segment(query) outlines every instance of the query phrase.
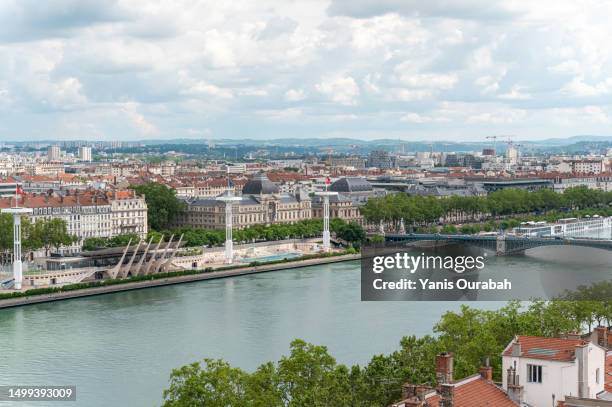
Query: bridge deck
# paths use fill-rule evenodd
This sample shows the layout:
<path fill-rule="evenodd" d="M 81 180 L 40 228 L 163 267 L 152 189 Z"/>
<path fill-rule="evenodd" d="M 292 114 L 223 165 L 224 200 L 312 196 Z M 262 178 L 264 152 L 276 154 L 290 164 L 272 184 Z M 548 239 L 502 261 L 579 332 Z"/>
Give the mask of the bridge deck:
<path fill-rule="evenodd" d="M 531 237 L 507 235 L 490 236 L 486 235 L 463 235 L 441 234 L 390 234 L 385 236 L 386 240 L 392 242 L 408 242 L 433 241 L 455 243 L 461 243 L 488 249 L 495 250 L 500 254 L 507 254 L 521 252 L 532 248 L 544 246 L 575 246 L 596 248 L 606 250 L 612 250 L 612 240 L 595 239 L 587 238 L 557 238 Z"/>

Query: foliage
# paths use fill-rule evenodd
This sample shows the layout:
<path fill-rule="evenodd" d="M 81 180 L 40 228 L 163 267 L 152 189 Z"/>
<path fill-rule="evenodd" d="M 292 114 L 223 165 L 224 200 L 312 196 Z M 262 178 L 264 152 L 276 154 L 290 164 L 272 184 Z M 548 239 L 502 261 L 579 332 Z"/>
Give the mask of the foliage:
<path fill-rule="evenodd" d="M 136 244 L 140 239 L 138 235 L 134 233 L 128 233 L 115 236 L 111 238 L 89 238 L 84 240 L 83 245 L 83 250 L 88 251 L 112 247 L 121 247 L 126 246 L 131 239 L 131 244 Z"/>
<path fill-rule="evenodd" d="M 546 302 L 533 302 L 528 307 L 514 301 L 495 311 L 482 310 L 463 306 L 459 312 L 448 311 L 433 328 L 437 336 L 405 337 L 401 340 L 399 349 L 390 354 L 373 356 L 367 365 L 348 367 L 337 363 L 324 347 L 312 345 L 300 340 L 292 341 L 289 356 L 283 356 L 277 363 L 267 362 L 251 373 L 235 368 L 220 360 L 204 359 L 204 365 L 196 363 L 173 371 L 170 378 L 170 388 L 164 392 L 165 406 L 222 405 L 298 407 L 323 406 L 357 406 L 364 407 L 388 405 L 401 397 L 401 384 L 405 382 L 435 385 L 435 356 L 442 351 L 453 352 L 455 377 L 462 378 L 476 373 L 486 357 L 490 359 L 497 381 L 501 376 L 501 353 L 516 334 L 536 335 L 548 337 L 579 330 L 587 320 L 596 320 L 602 311 L 602 303 L 594 301 L 584 309 L 585 302 L 565 299 Z M 576 296 L 588 295 L 586 288 Z M 608 307 L 606 318 L 611 315 Z M 210 389 L 219 389 L 217 394 Z"/>
<path fill-rule="evenodd" d="M 38 219 L 32 226 L 32 230 L 28 239 L 32 239 L 37 242 L 49 252 L 51 247 L 58 249 L 62 246 L 66 246 L 70 245 L 76 241 L 76 237 L 68 234 L 66 221 L 59 218 L 53 218 L 49 219 Z"/>
<path fill-rule="evenodd" d="M 249 243 L 259 241 L 272 241 L 295 238 L 308 238 L 321 236 L 323 227 L 322 219 L 311 219 L 289 224 L 256 225 L 242 229 L 233 230 L 233 241 L 240 243 Z M 225 237 L 225 230 L 217 230 L 195 229 L 191 227 L 176 228 L 159 232 L 150 232 L 149 237 L 153 237 L 157 240 L 163 235 L 166 240 L 172 235 L 177 236 L 183 234 L 183 241 L 186 247 L 195 247 L 202 246 L 211 247 L 224 245 Z M 338 237 L 351 243 L 357 243 L 365 239 L 365 231 L 358 223 L 347 223 L 341 219 L 335 218 L 330 221 L 330 228 Z"/>
<path fill-rule="evenodd" d="M 398 224 L 403 218 L 407 225 L 419 226 L 436 223 L 443 217 L 459 214 L 467 214 L 473 217 L 478 214 L 492 216 L 498 218 L 504 216 L 520 214 L 539 214 L 560 213 L 573 210 L 596 209 L 601 212 L 602 208 L 611 209 L 612 193 L 590 189 L 584 185 L 566 189 L 563 194 L 558 194 L 551 190 L 545 189 L 532 192 L 521 189 L 505 189 L 493 192 L 485 197 L 464 197 L 456 196 L 440 199 L 429 196 L 412 196 L 405 193 L 393 194 L 378 198 L 371 198 L 361 209 L 361 213 L 368 222 L 377 223 L 381 221 Z"/>
<path fill-rule="evenodd" d="M 49 219 L 38 219 L 36 222 L 32 223 L 29 218 L 24 217 L 21 219 L 22 225 L 22 245 L 24 253 L 38 249 L 45 248 L 48 253 L 52 247 L 58 249 L 62 246 L 66 246 L 71 244 L 77 239 L 73 236 L 68 234 L 66 222 L 62 219 L 57 218 Z M 13 247 L 13 222 L 12 215 L 8 214 L 0 214 L 0 250 L 7 252 L 11 252 Z"/>
<path fill-rule="evenodd" d="M 145 196 L 145 200 L 148 208 L 148 224 L 151 229 L 159 231 L 170 226 L 179 214 L 183 211 L 185 206 L 183 202 L 177 198 L 174 190 L 162 184 L 150 182 L 142 185 L 130 186 L 139 194 Z"/>

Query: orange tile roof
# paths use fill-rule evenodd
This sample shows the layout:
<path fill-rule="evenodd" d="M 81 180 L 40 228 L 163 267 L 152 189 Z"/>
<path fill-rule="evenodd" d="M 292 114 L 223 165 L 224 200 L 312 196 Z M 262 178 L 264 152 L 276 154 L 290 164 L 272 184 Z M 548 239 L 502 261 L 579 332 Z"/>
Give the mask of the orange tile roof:
<path fill-rule="evenodd" d="M 478 374 L 453 382 L 453 405 L 456 407 L 518 407 L 508 396 L 504 391 L 492 382 L 485 380 Z M 441 395 L 437 392 L 426 394 L 424 398 L 428 406 L 433 407 L 440 407 Z M 412 399 L 402 400 L 406 403 Z M 394 405 L 401 405 L 403 402 L 399 402 Z"/>
<path fill-rule="evenodd" d="M 96 195 L 92 193 L 81 193 L 78 198 L 73 195 L 61 197 L 56 195 L 47 196 L 46 194 L 27 194 L 23 200 L 23 198 L 19 200 L 19 205 L 27 208 L 56 207 L 83 206 L 106 205 L 108 204 L 108 198 L 102 194 Z M 0 208 L 7 208 L 14 205 L 14 198 L 0 198 Z"/>
<path fill-rule="evenodd" d="M 83 206 L 108 205 L 114 198 L 113 192 L 91 191 L 82 191 L 78 193 L 78 198 L 73 192 L 69 195 L 61 196 L 57 194 L 27 194 L 19 200 L 19 205 L 27 208 L 54 207 Z M 135 196 L 134 192 L 129 190 L 116 191 L 116 199 L 129 199 Z M 15 205 L 14 198 L 0 198 L 0 208 L 7 208 Z"/>
<path fill-rule="evenodd" d="M 475 375 L 462 381 L 466 383 L 459 382 L 455 384 L 454 401 L 454 407 L 516 407 L 516 405 L 507 395 L 504 391 L 491 382 L 486 381 L 478 375 L 474 380 Z"/>
<path fill-rule="evenodd" d="M 580 339 L 550 338 L 531 336 L 518 336 L 517 339 L 521 346 L 521 357 L 537 359 L 560 361 L 573 361 L 575 358 L 575 350 L 576 346 L 587 344 L 584 340 Z M 512 347 L 510 344 L 504 353 L 504 356 L 512 356 Z"/>

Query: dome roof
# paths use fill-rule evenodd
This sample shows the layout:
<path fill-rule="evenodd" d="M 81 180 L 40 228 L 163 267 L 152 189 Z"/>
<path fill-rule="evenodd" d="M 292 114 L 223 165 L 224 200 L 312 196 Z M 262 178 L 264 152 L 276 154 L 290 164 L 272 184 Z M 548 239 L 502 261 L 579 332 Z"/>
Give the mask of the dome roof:
<path fill-rule="evenodd" d="M 269 180 L 267 176 L 263 172 L 256 175 L 243 186 L 242 193 L 245 194 L 252 194 L 256 195 L 263 194 L 274 194 L 279 192 L 278 186 Z"/>
<path fill-rule="evenodd" d="M 368 181 L 363 178 L 359 177 L 345 177 L 347 178 L 342 178 L 336 181 L 330 186 L 330 190 L 336 192 L 342 192 L 346 193 L 353 192 L 359 192 L 372 191 L 373 189 L 372 185 Z"/>

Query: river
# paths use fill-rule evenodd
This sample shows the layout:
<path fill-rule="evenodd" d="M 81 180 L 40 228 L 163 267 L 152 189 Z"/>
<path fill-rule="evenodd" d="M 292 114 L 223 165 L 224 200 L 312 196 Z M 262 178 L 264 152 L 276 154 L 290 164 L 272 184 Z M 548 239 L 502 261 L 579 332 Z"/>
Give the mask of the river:
<path fill-rule="evenodd" d="M 326 347 L 342 363 L 366 363 L 373 354 L 395 351 L 402 336 L 431 334 L 434 324 L 445 311 L 459 309 L 461 302 L 360 302 L 360 262 L 348 262 L 276 272 L 169 286 L 0 310 L 0 385 L 77 385 L 77 401 L 62 403 L 68 406 L 160 406 L 171 369 L 204 358 L 222 358 L 239 367 L 252 371 L 263 361 L 274 360 L 287 353 L 290 341 L 297 337 Z M 521 273 L 537 270 L 610 269 L 612 254 L 594 249 L 549 247 L 532 250 L 525 256 L 491 258 L 488 267 L 510 273 Z M 497 308 L 501 302 L 472 302 L 473 307 Z M 42 404 L 19 402 L 21 406 Z"/>

